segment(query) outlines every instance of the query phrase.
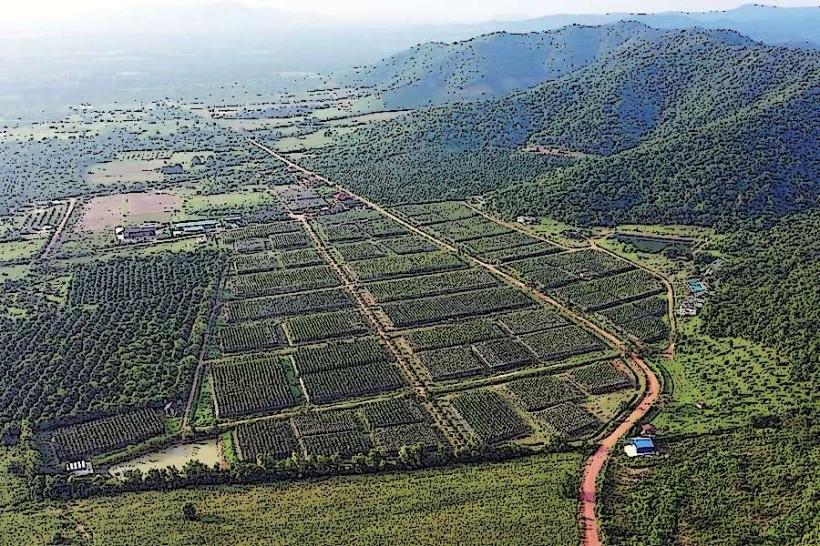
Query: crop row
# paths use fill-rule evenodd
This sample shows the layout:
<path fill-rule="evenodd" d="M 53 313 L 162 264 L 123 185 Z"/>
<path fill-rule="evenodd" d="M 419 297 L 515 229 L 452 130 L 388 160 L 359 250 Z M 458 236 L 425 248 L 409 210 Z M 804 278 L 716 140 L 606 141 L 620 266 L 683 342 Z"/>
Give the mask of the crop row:
<path fill-rule="evenodd" d="M 350 265 L 358 280 L 363 282 L 436 272 L 444 271 L 466 267 L 466 264 L 453 254 L 441 251 L 434 252 L 382 257 L 355 262 Z"/>
<path fill-rule="evenodd" d="M 403 327 L 426 324 L 443 321 L 455 318 L 480 315 L 529 306 L 533 303 L 531 299 L 521 292 L 512 288 L 504 286 L 500 287 L 450 295 L 386 304 L 382 308 L 395 327 Z"/>
<path fill-rule="evenodd" d="M 393 208 L 402 215 L 409 218 L 414 223 L 418 225 L 428 225 L 459 220 L 475 216 L 476 212 L 460 202 L 434 202 L 430 203 L 399 205 Z"/>
<path fill-rule="evenodd" d="M 428 229 L 436 234 L 453 242 L 462 242 L 481 238 L 508 233 L 511 231 L 506 228 L 481 216 L 472 217 L 445 223 L 436 224 Z"/>
<path fill-rule="evenodd" d="M 288 421 L 266 419 L 253 422 L 240 424 L 236 429 L 236 438 L 243 461 L 256 462 L 258 457 L 269 456 L 278 459 L 286 458 L 295 453 L 301 453 L 301 448 Z"/>
<path fill-rule="evenodd" d="M 570 375 L 573 381 L 580 385 L 593 394 L 602 394 L 626 388 L 632 386 L 632 382 L 628 376 L 608 362 L 598 362 L 575 369 Z"/>
<path fill-rule="evenodd" d="M 387 359 L 388 355 L 385 349 L 375 338 L 371 337 L 352 342 L 345 341 L 332 342 L 316 347 L 305 347 L 298 350 L 294 356 L 299 374 L 305 374 L 375 362 Z"/>
<path fill-rule="evenodd" d="M 266 238 L 275 234 L 291 232 L 299 232 L 302 228 L 300 223 L 295 221 L 284 221 L 282 222 L 274 222 L 262 224 L 255 224 L 231 230 L 224 232 L 221 236 L 222 241 L 229 244 L 242 239 Z"/>
<path fill-rule="evenodd" d="M 303 315 L 287 319 L 286 323 L 290 338 L 295 343 L 302 343 L 323 340 L 364 333 L 368 331 L 368 327 L 360 314 L 354 310 L 345 310 L 313 315 Z"/>
<path fill-rule="evenodd" d="M 286 358 L 262 354 L 260 355 L 244 355 L 223 360 L 212 364 L 211 371 L 217 417 L 226 418 L 277 410 L 296 405 L 298 401 L 297 395 L 298 390 L 289 377 L 290 373 L 287 369 L 290 361 Z"/>
<path fill-rule="evenodd" d="M 412 234 L 380 240 L 381 245 L 396 254 L 413 254 L 423 252 L 429 252 L 437 250 L 438 247 L 426 239 L 418 235 Z"/>
<path fill-rule="evenodd" d="M 225 288 L 230 298 L 240 299 L 283 294 L 339 286 L 342 282 L 330 266 L 312 266 L 312 267 L 271 271 L 233 276 L 229 278 Z"/>
<path fill-rule="evenodd" d="M 492 263 L 505 264 L 512 261 L 527 258 L 552 254 L 559 252 L 560 248 L 547 242 L 532 239 L 530 244 L 515 247 L 483 252 L 480 256 L 483 260 Z"/>
<path fill-rule="evenodd" d="M 145 409 L 60 428 L 54 431 L 51 437 L 51 441 L 58 459 L 62 461 L 71 461 L 97 454 L 112 451 L 147 439 L 164 433 L 165 429 L 163 414 L 157 410 Z"/>
<path fill-rule="evenodd" d="M 283 317 L 309 313 L 314 313 L 352 307 L 353 303 L 346 291 L 339 289 L 318 291 L 295 295 L 276 296 L 246 300 L 226 302 L 224 306 L 226 319 L 231 322 L 243 321 L 271 317 Z"/>
<path fill-rule="evenodd" d="M 572 402 L 565 402 L 550 408 L 533 413 L 534 417 L 539 424 L 545 425 L 567 436 L 572 437 L 582 436 L 595 431 L 601 426 L 600 420 L 591 413 L 582 407 Z"/>
<path fill-rule="evenodd" d="M 507 382 L 505 386 L 527 411 L 535 411 L 564 402 L 581 398 L 583 394 L 570 382 L 563 378 L 544 375 L 523 378 Z"/>
<path fill-rule="evenodd" d="M 531 434 L 532 430 L 530 426 L 500 394 L 489 390 L 475 390 L 456 395 L 452 401 L 452 406 L 472 431 L 477 439 L 484 444 L 492 444 Z"/>
<path fill-rule="evenodd" d="M 591 333 L 574 324 L 537 333 L 525 335 L 521 338 L 542 361 L 555 360 L 566 357 L 598 350 L 604 347 L 601 341 Z"/>
<path fill-rule="evenodd" d="M 330 403 L 346 399 L 395 390 L 405 385 L 403 378 L 397 367 L 387 360 L 376 362 L 303 374 L 302 380 L 310 402 L 317 404 Z"/>
<path fill-rule="evenodd" d="M 586 310 L 595 311 L 615 304 L 619 302 L 628 301 L 658 293 L 663 292 L 663 286 L 658 280 L 648 273 L 638 268 L 624 273 L 583 282 L 568 285 L 558 289 L 555 293 L 561 298 L 571 302 Z"/>
<path fill-rule="evenodd" d="M 263 320 L 252 322 L 225 325 L 219 332 L 218 336 L 221 349 L 224 353 L 229 353 L 260 349 L 281 347 L 288 344 L 280 325 L 276 320 Z"/>
<path fill-rule="evenodd" d="M 482 269 L 468 269 L 466 270 L 459 270 L 438 274 L 413 277 L 396 280 L 379 282 L 366 285 L 366 289 L 371 293 L 377 302 L 388 302 L 427 296 L 432 296 L 491 287 L 499 284 L 494 277 Z"/>
<path fill-rule="evenodd" d="M 492 319 L 486 318 L 481 318 L 462 322 L 415 330 L 409 332 L 404 336 L 415 351 L 419 351 L 472 343 L 479 341 L 504 337 L 504 333 Z"/>

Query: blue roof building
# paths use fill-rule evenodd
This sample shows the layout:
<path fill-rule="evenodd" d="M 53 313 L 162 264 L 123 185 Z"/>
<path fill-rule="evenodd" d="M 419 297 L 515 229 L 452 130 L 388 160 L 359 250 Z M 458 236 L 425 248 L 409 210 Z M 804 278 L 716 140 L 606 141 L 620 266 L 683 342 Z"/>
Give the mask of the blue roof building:
<path fill-rule="evenodd" d="M 636 437 L 634 438 L 630 438 L 624 448 L 625 453 L 630 457 L 653 455 L 656 451 L 653 439 L 648 437 Z"/>

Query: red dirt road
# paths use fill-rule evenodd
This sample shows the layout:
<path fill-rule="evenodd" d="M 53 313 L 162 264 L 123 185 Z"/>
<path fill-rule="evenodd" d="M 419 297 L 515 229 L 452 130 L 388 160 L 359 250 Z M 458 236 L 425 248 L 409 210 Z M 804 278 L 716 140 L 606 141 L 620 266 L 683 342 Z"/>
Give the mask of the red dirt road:
<path fill-rule="evenodd" d="M 633 353 L 630 357 L 636 368 L 644 374 L 647 384 L 643 397 L 619 426 L 601 441 L 596 452 L 587 462 L 584 468 L 579 496 L 579 516 L 582 527 L 582 546 L 601 546 L 600 530 L 596 512 L 596 498 L 597 480 L 611 451 L 622 437 L 644 416 L 659 397 L 661 387 L 658 378 L 640 357 Z"/>

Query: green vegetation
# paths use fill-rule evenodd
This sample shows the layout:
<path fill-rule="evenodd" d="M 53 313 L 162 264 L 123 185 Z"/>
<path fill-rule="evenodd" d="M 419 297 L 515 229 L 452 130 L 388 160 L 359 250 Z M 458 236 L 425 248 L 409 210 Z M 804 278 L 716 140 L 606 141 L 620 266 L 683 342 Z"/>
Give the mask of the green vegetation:
<path fill-rule="evenodd" d="M 3 421 L 27 417 L 39 422 L 56 421 L 70 417 L 93 417 L 120 408 L 159 405 L 184 398 L 187 393 L 211 307 L 211 298 L 225 261 L 220 253 L 205 250 L 193 253 L 159 254 L 138 258 L 118 259 L 80 266 L 73 274 L 67 308 L 61 309 L 53 304 L 37 309 L 33 314 L 12 320 L 0 330 L 0 343 L 9 349 L 0 368 L 0 394 Z"/>
<path fill-rule="evenodd" d="M 28 510 L 4 510 L 0 519 L 0 535 L 14 538 L 17 545 L 42 544 L 51 541 L 57 533 L 76 541 L 84 531 L 108 545 L 162 542 L 171 545 L 197 543 L 230 544 L 273 540 L 280 544 L 345 543 L 377 544 L 386 541 L 396 544 L 423 544 L 501 542 L 512 545 L 564 546 L 578 541 L 575 498 L 563 495 L 564 484 L 578 473 L 582 460 L 579 454 L 552 454 L 507 462 L 371 476 L 342 477 L 310 483 L 295 483 L 267 486 L 230 486 L 161 492 L 138 493 L 91 499 L 63 505 L 38 505 Z M 187 522 L 180 513 L 186 502 L 195 506 L 199 521 Z M 337 517 L 327 518 L 327 514 L 349 514 L 351 519 Z"/>
<path fill-rule="evenodd" d="M 817 507 L 817 489 L 820 484 L 817 462 L 819 429 L 816 412 L 761 421 L 755 426 L 708 435 L 663 442 L 664 456 L 638 460 L 616 459 L 608 466 L 602 506 L 604 532 L 610 542 L 625 545 L 657 546 L 676 543 L 728 546 L 782 544 L 813 544 L 820 540 Z"/>
<path fill-rule="evenodd" d="M 817 231 L 820 227 L 820 213 L 814 212 L 783 220 L 769 229 L 761 230 L 753 226 L 747 226 L 728 237 L 719 247 L 727 256 L 725 267 L 717 270 L 718 277 L 714 303 L 706 308 L 704 318 L 707 331 L 713 335 L 733 337 L 737 336 L 759 341 L 777 349 L 781 356 L 798 364 L 802 378 L 807 379 L 817 371 L 820 360 L 820 336 L 811 334 L 820 331 L 820 266 Z"/>

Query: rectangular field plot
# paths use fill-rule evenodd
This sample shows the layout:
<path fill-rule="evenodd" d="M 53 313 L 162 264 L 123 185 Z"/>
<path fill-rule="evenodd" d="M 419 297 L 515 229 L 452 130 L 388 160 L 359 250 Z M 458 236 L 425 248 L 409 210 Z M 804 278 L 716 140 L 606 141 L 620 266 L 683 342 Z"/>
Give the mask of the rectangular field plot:
<path fill-rule="evenodd" d="M 346 458 L 356 454 L 369 452 L 372 447 L 372 443 L 369 436 L 358 431 L 345 431 L 319 435 L 302 437 L 300 441 L 307 455 L 330 457 L 336 455 Z"/>
<path fill-rule="evenodd" d="M 470 240 L 464 243 L 464 247 L 470 252 L 476 254 L 482 254 L 532 244 L 538 241 L 518 231 L 509 231 L 499 234 Z"/>
<path fill-rule="evenodd" d="M 504 397 L 497 393 L 489 390 L 475 390 L 456 395 L 452 400 L 452 406 L 461 417 L 478 440 L 485 444 L 493 444 L 532 434 L 532 428 L 515 410 Z"/>
<path fill-rule="evenodd" d="M 601 341 L 591 333 L 576 325 L 571 325 L 548 330 L 543 332 L 525 335 L 521 338 L 541 360 L 549 361 L 586 353 L 605 348 Z"/>
<path fill-rule="evenodd" d="M 535 357 L 524 344 L 519 341 L 514 339 L 507 338 L 496 340 L 486 341 L 473 345 L 473 349 L 490 371 L 498 371 L 525 366 L 534 362 Z"/>
<path fill-rule="evenodd" d="M 386 427 L 397 425 L 424 422 L 430 420 L 430 417 L 419 402 L 412 398 L 403 397 L 401 398 L 393 398 L 368 404 L 362 407 L 362 414 L 365 420 L 371 429 Z"/>
<path fill-rule="evenodd" d="M 313 435 L 359 430 L 361 427 L 355 412 L 350 410 L 342 411 L 314 411 L 297 415 L 292 418 L 292 425 L 297 434 L 301 437 Z"/>
<path fill-rule="evenodd" d="M 389 355 L 385 348 L 373 337 L 351 342 L 332 342 L 316 347 L 305 347 L 298 350 L 294 356 L 300 374 L 305 374 L 388 360 Z"/>
<path fill-rule="evenodd" d="M 332 214 L 321 215 L 315 219 L 316 223 L 323 227 L 327 227 L 336 225 L 351 224 L 357 224 L 365 222 L 384 218 L 381 213 L 373 209 L 367 208 L 358 208 Z"/>
<path fill-rule="evenodd" d="M 359 261 L 349 265 L 359 281 L 366 282 L 429 273 L 446 271 L 468 267 L 463 261 L 453 254 L 441 251 L 434 252 L 382 257 Z"/>
<path fill-rule="evenodd" d="M 395 365 L 387 360 L 377 362 L 305 374 L 301 377 L 310 402 L 317 404 L 325 404 L 362 396 L 395 390 L 406 386 L 401 373 Z"/>
<path fill-rule="evenodd" d="M 288 250 L 307 247 L 312 245 L 309 236 L 302 231 L 289 233 L 278 233 L 270 235 L 269 239 L 273 248 L 277 250 Z"/>
<path fill-rule="evenodd" d="M 380 217 L 369 220 L 351 223 L 323 225 L 319 228 L 327 241 L 331 243 L 335 243 L 347 241 L 359 241 L 370 238 L 378 238 L 402 235 L 408 233 L 407 229 L 401 225 L 388 218 L 379 216 Z"/>
<path fill-rule="evenodd" d="M 517 401 L 528 411 L 537 411 L 563 402 L 580 399 L 584 396 L 574 385 L 562 377 L 546 376 L 542 375 L 514 380 L 509 382 L 504 385 Z"/>
<path fill-rule="evenodd" d="M 629 335 L 645 342 L 653 342 L 668 338 L 669 332 L 669 326 L 663 321 L 668 310 L 666 297 L 653 297 L 646 299 L 613 307 L 600 311 L 600 315 L 607 319 Z"/>
<path fill-rule="evenodd" d="M 453 242 L 462 242 L 480 238 L 510 233 L 510 230 L 481 216 L 475 216 L 468 218 L 445 223 L 436 224 L 427 228 L 430 231 L 441 237 Z"/>
<path fill-rule="evenodd" d="M 283 252 L 279 253 L 279 259 L 283 267 L 288 268 L 305 267 L 315 265 L 320 265 L 325 263 L 323 259 L 314 248 L 304 248 L 306 249 L 301 249 Z"/>
<path fill-rule="evenodd" d="M 298 350 L 294 357 L 305 389 L 311 402 L 321 404 L 398 389 L 406 385 L 397 367 L 391 362 L 385 349 L 371 337 L 353 342 L 337 342 L 318 347 L 309 347 Z"/>
<path fill-rule="evenodd" d="M 469 345 L 450 347 L 417 353 L 417 357 L 434 381 L 442 381 L 474 376 L 484 372 L 484 366 L 482 362 Z"/>
<path fill-rule="evenodd" d="M 431 423 L 420 422 L 416 423 L 400 424 L 376 429 L 373 433 L 376 444 L 380 447 L 389 452 L 398 452 L 402 447 L 419 445 L 424 447 L 443 446 L 449 446 L 449 444 L 440 431 Z"/>
<path fill-rule="evenodd" d="M 238 240 L 233 243 L 233 251 L 239 254 L 246 255 L 259 254 L 272 249 L 272 245 L 269 239 L 263 238 L 257 238 L 253 239 L 242 239 Z M 273 269 L 274 267 L 269 268 Z"/>
<path fill-rule="evenodd" d="M 505 286 L 451 295 L 432 297 L 382 305 L 383 309 L 395 327 L 400 328 L 435 323 L 457 318 L 475 316 L 531 306 L 534 302 L 522 292 Z"/>
<path fill-rule="evenodd" d="M 660 281 L 648 273 L 639 269 L 589 281 L 572 284 L 559 288 L 556 292 L 557 296 L 565 300 L 569 301 L 585 310 L 592 311 L 603 309 L 621 302 L 627 302 L 663 292 L 664 288 Z"/>
<path fill-rule="evenodd" d="M 542 307 L 537 309 L 520 311 L 504 315 L 499 318 L 500 323 L 514 334 L 523 334 L 535 332 L 569 324 L 569 321 L 558 313 L 554 308 Z"/>
<path fill-rule="evenodd" d="M 241 299 L 283 294 L 339 286 L 342 282 L 330 266 L 315 266 L 306 268 L 272 271 L 234 276 L 229 278 L 226 284 L 227 293 L 230 298 Z"/>
<path fill-rule="evenodd" d="M 344 310 L 329 313 L 299 316 L 287 319 L 285 323 L 292 343 L 303 343 L 349 336 L 368 332 L 368 327 L 361 315 L 356 310 Z"/>
<path fill-rule="evenodd" d="M 492 275 L 482 269 L 470 269 L 466 270 L 459 270 L 438 274 L 428 275 L 374 283 L 364 286 L 373 296 L 376 301 L 381 303 L 428 296 L 432 296 L 496 286 L 498 282 Z"/>
<path fill-rule="evenodd" d="M 668 339 L 670 331 L 669 327 L 664 321 L 662 317 L 648 315 L 634 320 L 619 324 L 618 327 L 628 335 L 646 343 L 650 343 Z"/>
<path fill-rule="evenodd" d="M 261 224 L 256 224 L 227 231 L 220 235 L 221 240 L 227 244 L 231 244 L 238 240 L 249 239 L 266 239 L 272 235 L 291 232 L 302 232 L 302 225 L 296 221 L 284 221 L 282 222 L 276 222 Z"/>
<path fill-rule="evenodd" d="M 468 218 L 476 215 L 476 212 L 464 204 L 459 202 L 434 202 L 429 203 L 400 205 L 392 208 L 397 212 L 403 216 L 410 219 L 411 222 L 418 225 L 427 225 L 458 220 Z"/>
<path fill-rule="evenodd" d="M 438 247 L 426 239 L 413 233 L 412 235 L 403 236 L 380 240 L 380 244 L 395 254 L 413 254 L 423 252 L 437 251 Z"/>
<path fill-rule="evenodd" d="M 238 274 L 253 273 L 281 269 L 283 266 L 278 254 L 273 252 L 255 252 L 257 253 L 242 255 L 235 255 L 232 260 L 233 271 Z"/>
<path fill-rule="evenodd" d="M 151 409 L 146 409 L 55 429 L 51 435 L 51 443 L 58 459 L 62 461 L 70 461 L 108 452 L 158 436 L 165 432 L 165 424 L 162 412 Z"/>
<path fill-rule="evenodd" d="M 282 459 L 290 457 L 294 453 L 301 453 L 301 449 L 291 426 L 288 421 L 266 419 L 253 422 L 240 424 L 236 429 L 235 433 L 241 460 L 248 462 L 255 462 L 258 457 L 270 457 L 276 459 Z"/>
<path fill-rule="evenodd" d="M 583 408 L 571 402 L 565 402 L 544 410 L 533 413 L 534 417 L 539 424 L 550 428 L 569 437 L 574 437 L 583 436 L 591 433 L 597 430 L 603 424 L 594 415 Z"/>
<path fill-rule="evenodd" d="M 336 246 L 334 248 L 346 262 L 351 262 L 382 257 L 388 253 L 372 241 L 360 241 Z"/>
<path fill-rule="evenodd" d="M 585 250 L 559 253 L 549 258 L 549 264 L 572 274 L 584 277 L 602 276 L 603 275 L 619 273 L 634 268 L 629 262 L 614 257 L 600 251 L 589 249 Z"/>
<path fill-rule="evenodd" d="M 272 317 L 284 317 L 308 313 L 315 313 L 353 307 L 353 303 L 346 291 L 338 289 L 312 292 L 303 294 L 268 297 L 239 301 L 229 301 L 224 304 L 224 313 L 227 320 L 231 322 L 235 322 Z"/>
<path fill-rule="evenodd" d="M 293 377 L 287 357 L 263 355 L 244 355 L 230 358 L 215 362 L 211 365 L 211 375 L 214 393 L 217 418 L 227 418 L 277 410 L 298 405 L 300 397 L 299 390 Z"/>
<path fill-rule="evenodd" d="M 494 263 L 505 263 L 516 260 L 532 257 L 554 254 L 561 251 L 561 249 L 547 242 L 532 239 L 529 244 L 516 247 L 483 252 L 480 256 L 483 260 Z"/>
<path fill-rule="evenodd" d="M 413 349 L 419 351 L 472 343 L 480 341 L 504 337 L 504 333 L 493 319 L 476 319 L 467 321 L 435 327 L 415 330 L 405 334 L 405 338 Z"/>
<path fill-rule="evenodd" d="M 221 350 L 225 353 L 230 353 L 261 349 L 282 347 L 288 343 L 280 324 L 275 320 L 262 320 L 258 321 L 224 325 L 219 331 L 218 337 Z"/>
<path fill-rule="evenodd" d="M 572 371 L 569 376 L 572 380 L 592 394 L 600 394 L 607 393 L 631 387 L 633 386 L 631 378 L 621 370 L 615 367 L 612 363 L 606 362 L 597 362 L 592 364 L 578 368 Z"/>

